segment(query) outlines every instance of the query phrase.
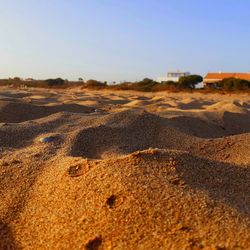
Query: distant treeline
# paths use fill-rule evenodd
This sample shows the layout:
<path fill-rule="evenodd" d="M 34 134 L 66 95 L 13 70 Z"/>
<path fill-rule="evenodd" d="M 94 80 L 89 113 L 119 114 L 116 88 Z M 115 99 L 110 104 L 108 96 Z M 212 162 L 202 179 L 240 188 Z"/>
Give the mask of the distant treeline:
<path fill-rule="evenodd" d="M 29 87 L 48 88 L 66 88 L 71 87 L 78 86 L 80 85 L 80 81 L 75 81 L 77 82 L 65 80 L 61 78 L 52 79 L 42 80 L 38 80 L 32 79 L 24 80 L 18 77 L 14 77 L 16 78 L 2 79 L 0 79 L 0 87 L 2 84 L 2 86 L 6 85 L 14 87 Z"/>
<path fill-rule="evenodd" d="M 174 91 L 191 89 L 195 89 L 195 86 L 203 81 L 202 77 L 198 75 L 189 75 L 191 76 L 181 77 L 178 82 L 171 81 L 163 82 L 160 83 L 148 78 L 143 79 L 142 81 L 136 82 L 127 82 L 112 86 L 112 88 L 120 90 L 128 90 L 147 91 L 145 92 L 154 91 L 162 91 L 167 90 Z"/>
<path fill-rule="evenodd" d="M 172 92 L 194 90 L 197 85 L 203 81 L 202 76 L 198 75 L 191 75 L 189 76 L 181 77 L 178 82 L 168 81 L 160 83 L 148 78 L 143 79 L 142 81 L 132 82 L 125 82 L 117 84 L 108 85 L 107 82 L 103 82 L 95 80 L 89 80 L 85 81 L 81 78 L 77 81 L 71 81 L 65 80 L 61 78 L 42 80 L 37 80 L 31 79 L 23 80 L 18 77 L 0 80 L 0 85 L 5 85 L 15 87 L 23 87 L 56 88 L 65 88 L 78 87 L 97 90 L 101 89 L 122 90 L 131 90 L 148 92 L 165 91 L 174 91 Z M 228 78 L 216 83 L 204 87 L 205 90 L 210 91 L 214 91 L 223 90 L 227 91 L 244 90 L 250 90 L 250 82 L 245 80 L 238 79 L 232 78 Z"/>

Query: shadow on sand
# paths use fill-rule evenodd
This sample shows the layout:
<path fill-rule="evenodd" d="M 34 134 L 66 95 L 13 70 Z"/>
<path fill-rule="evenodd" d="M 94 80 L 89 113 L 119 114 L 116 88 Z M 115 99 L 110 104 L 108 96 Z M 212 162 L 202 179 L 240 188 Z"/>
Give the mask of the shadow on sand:
<path fill-rule="evenodd" d="M 194 189 L 199 189 L 205 191 L 212 199 L 223 203 L 233 208 L 238 210 L 242 214 L 250 219 L 250 166 L 243 167 L 231 164 L 224 163 L 207 159 L 200 158 L 192 155 L 185 155 L 184 159 L 180 159 L 180 164 L 177 165 L 177 170 L 186 184 L 187 185 Z"/>
<path fill-rule="evenodd" d="M 19 249 L 16 243 L 13 235 L 9 226 L 6 224 L 0 221 L 0 249 L 3 250 L 15 250 Z"/>

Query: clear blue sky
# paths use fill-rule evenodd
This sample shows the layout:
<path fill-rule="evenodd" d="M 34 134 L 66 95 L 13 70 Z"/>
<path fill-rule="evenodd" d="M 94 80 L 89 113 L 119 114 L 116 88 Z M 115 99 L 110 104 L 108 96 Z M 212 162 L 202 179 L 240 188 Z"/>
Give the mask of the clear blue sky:
<path fill-rule="evenodd" d="M 202 74 L 208 71 L 250 71 L 250 1 L 245 0 L 90 0 L 0 0 L 0 78 L 17 76 L 38 78 L 61 77 L 75 80 L 79 77 L 111 81 L 130 80 L 138 80 L 144 77 L 154 78 L 164 74 L 168 71 L 180 69 Z"/>

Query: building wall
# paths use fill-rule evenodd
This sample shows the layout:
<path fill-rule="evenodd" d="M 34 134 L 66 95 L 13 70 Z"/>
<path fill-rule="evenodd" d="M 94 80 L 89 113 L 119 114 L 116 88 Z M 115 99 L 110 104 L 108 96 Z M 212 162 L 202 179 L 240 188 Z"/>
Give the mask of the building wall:
<path fill-rule="evenodd" d="M 209 84 L 218 82 L 222 80 L 223 79 L 204 79 L 203 83 L 204 81 L 204 84 Z"/>
<path fill-rule="evenodd" d="M 190 72 L 168 72 L 167 76 L 163 77 L 159 77 L 157 78 L 157 82 L 161 82 L 159 83 L 163 82 L 170 81 L 178 82 L 180 77 L 187 76 L 191 75 L 190 74 Z"/>
<path fill-rule="evenodd" d="M 179 77 L 159 77 L 156 79 L 158 80 L 156 81 L 161 83 L 162 82 L 171 81 L 178 82 L 179 81 Z"/>

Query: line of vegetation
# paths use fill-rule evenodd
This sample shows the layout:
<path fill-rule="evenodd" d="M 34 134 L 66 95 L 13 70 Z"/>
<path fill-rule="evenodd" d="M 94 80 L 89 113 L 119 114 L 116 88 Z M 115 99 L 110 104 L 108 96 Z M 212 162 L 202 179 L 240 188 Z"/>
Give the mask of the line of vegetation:
<path fill-rule="evenodd" d="M 178 82 L 168 81 L 160 83 L 148 78 L 143 79 L 142 81 L 134 82 L 125 82 L 117 84 L 108 85 L 107 82 L 103 82 L 92 79 L 85 82 L 81 77 L 78 81 L 71 81 L 65 80 L 61 78 L 42 80 L 37 80 L 31 79 L 23 80 L 18 77 L 0 80 L 0 86 L 6 86 L 26 88 L 32 87 L 45 88 L 65 88 L 80 87 L 83 89 L 89 89 L 98 90 L 102 89 L 121 90 L 130 90 L 147 92 L 168 91 L 174 92 L 185 91 L 202 91 L 206 92 L 221 91 L 250 91 L 250 81 L 232 78 L 225 79 L 221 81 L 207 86 L 202 89 L 196 89 L 197 84 L 201 83 L 204 79 L 199 75 L 191 75 L 189 76 L 181 77 Z"/>
<path fill-rule="evenodd" d="M 230 91 L 239 90 L 243 90 L 250 89 L 250 81 L 240 79 L 232 78 L 226 78 L 228 79 L 224 79 L 216 84 L 216 87 L 222 89 Z"/>

